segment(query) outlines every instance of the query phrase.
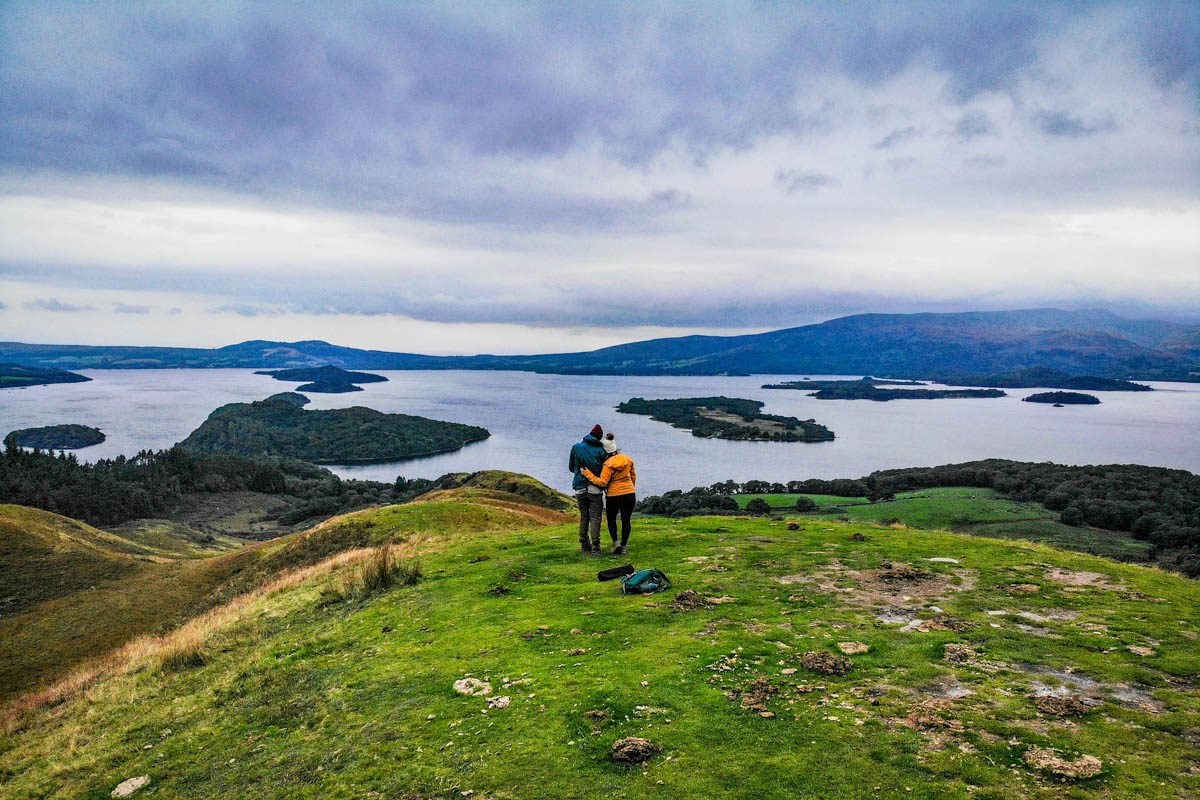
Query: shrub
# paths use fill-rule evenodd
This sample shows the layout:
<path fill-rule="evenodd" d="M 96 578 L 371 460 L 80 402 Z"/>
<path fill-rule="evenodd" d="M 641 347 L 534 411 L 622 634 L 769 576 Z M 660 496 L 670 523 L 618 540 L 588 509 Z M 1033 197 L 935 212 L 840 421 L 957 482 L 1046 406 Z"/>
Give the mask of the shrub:
<path fill-rule="evenodd" d="M 795 505 L 796 511 L 801 513 L 813 511 L 817 509 L 817 504 L 809 497 L 802 496 L 797 498 Z"/>
<path fill-rule="evenodd" d="M 769 515 L 771 512 L 771 507 L 766 501 L 760 498 L 755 498 L 748 503 L 745 509 L 747 513 L 757 516 Z"/>
<path fill-rule="evenodd" d="M 1060 522 L 1068 526 L 1077 527 L 1083 524 L 1084 520 L 1083 514 L 1079 507 L 1075 505 L 1071 505 L 1061 511 L 1060 518 Z"/>

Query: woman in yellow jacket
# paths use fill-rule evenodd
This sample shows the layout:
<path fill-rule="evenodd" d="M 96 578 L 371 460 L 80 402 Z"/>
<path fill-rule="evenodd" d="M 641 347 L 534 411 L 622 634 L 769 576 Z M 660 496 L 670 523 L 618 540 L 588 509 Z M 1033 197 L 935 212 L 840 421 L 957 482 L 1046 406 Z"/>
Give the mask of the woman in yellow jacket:
<path fill-rule="evenodd" d="M 581 472 L 590 482 L 606 490 L 607 496 L 606 508 L 608 529 L 613 543 L 613 554 L 625 554 L 631 527 L 631 517 L 636 501 L 636 472 L 633 460 L 618 447 L 611 432 L 601 441 L 608 456 L 599 477 L 584 467 Z M 621 516 L 621 536 L 619 545 L 617 541 L 617 514 Z"/>

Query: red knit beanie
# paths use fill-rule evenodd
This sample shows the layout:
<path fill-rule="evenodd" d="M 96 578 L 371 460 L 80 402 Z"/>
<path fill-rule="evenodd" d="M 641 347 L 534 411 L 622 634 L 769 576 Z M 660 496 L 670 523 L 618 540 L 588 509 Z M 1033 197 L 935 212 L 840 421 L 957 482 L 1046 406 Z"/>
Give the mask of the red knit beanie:
<path fill-rule="evenodd" d="M 590 430 L 590 435 L 594 437 L 599 438 L 604 434 L 602 428 L 598 423 Z"/>

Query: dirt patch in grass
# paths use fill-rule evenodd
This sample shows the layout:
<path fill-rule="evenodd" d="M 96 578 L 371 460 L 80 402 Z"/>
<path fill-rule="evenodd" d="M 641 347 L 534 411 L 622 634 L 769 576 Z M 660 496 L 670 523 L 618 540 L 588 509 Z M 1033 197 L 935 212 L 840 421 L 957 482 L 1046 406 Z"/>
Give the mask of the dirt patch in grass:
<path fill-rule="evenodd" d="M 801 658 L 801 664 L 808 669 L 817 672 L 828 675 L 847 675 L 853 666 L 853 662 L 848 658 L 825 651 L 811 651 L 803 654 Z"/>
<path fill-rule="evenodd" d="M 1053 568 L 1046 571 L 1045 578 L 1055 583 L 1066 586 L 1083 587 L 1096 587 L 1113 588 L 1108 581 L 1108 576 L 1100 573 L 1081 571 L 1070 571 L 1057 568 Z"/>
<path fill-rule="evenodd" d="M 925 700 L 917 704 L 900 723 L 916 731 L 939 731 L 960 732 L 964 730 L 964 726 L 961 721 L 943 716 L 951 705 L 949 700 L 937 698 Z"/>
<path fill-rule="evenodd" d="M 631 765 L 643 763 L 662 751 L 660 746 L 646 739 L 638 737 L 628 737 L 615 741 L 610 752 L 610 756 L 614 762 Z"/>
<path fill-rule="evenodd" d="M 945 645 L 943 652 L 943 659 L 955 663 L 968 663 L 978 658 L 979 654 L 976 650 L 967 645 L 958 643 L 949 643 Z"/>
<path fill-rule="evenodd" d="M 877 580 L 887 583 L 904 582 L 912 582 L 925 580 L 931 577 L 929 572 L 901 563 L 884 562 L 879 570 L 875 571 L 875 576 Z"/>
<path fill-rule="evenodd" d="M 779 688 L 767 678 L 763 677 L 756 678 L 745 688 L 732 690 L 725 695 L 731 702 L 739 702 L 742 708 L 753 712 L 764 718 L 774 718 L 775 714 L 766 705 L 768 701 L 779 693 Z"/>
<path fill-rule="evenodd" d="M 1102 771 L 1103 765 L 1101 759 L 1086 754 L 1070 760 L 1063 757 L 1060 751 L 1048 748 L 1032 747 L 1023 754 L 1023 761 L 1032 768 L 1061 778 L 1074 780 L 1093 778 Z"/>
<path fill-rule="evenodd" d="M 1081 716 L 1089 712 L 1092 706 L 1080 697 L 1073 695 L 1062 695 L 1045 694 L 1030 696 L 1039 712 L 1054 716 L 1063 717 Z"/>

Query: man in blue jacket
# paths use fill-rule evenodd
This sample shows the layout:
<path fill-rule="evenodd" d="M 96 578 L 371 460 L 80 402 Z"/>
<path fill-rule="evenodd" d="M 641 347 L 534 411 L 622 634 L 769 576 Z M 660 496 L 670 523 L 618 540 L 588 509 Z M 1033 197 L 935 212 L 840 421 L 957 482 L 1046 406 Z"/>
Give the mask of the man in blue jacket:
<path fill-rule="evenodd" d="M 582 440 L 571 447 L 568 468 L 573 474 L 572 488 L 575 493 L 580 513 L 579 539 L 582 552 L 601 556 L 600 541 L 600 529 L 603 512 L 603 490 L 588 481 L 581 471 L 584 467 L 598 475 L 607 456 L 601 440 L 604 431 L 598 423 Z"/>

